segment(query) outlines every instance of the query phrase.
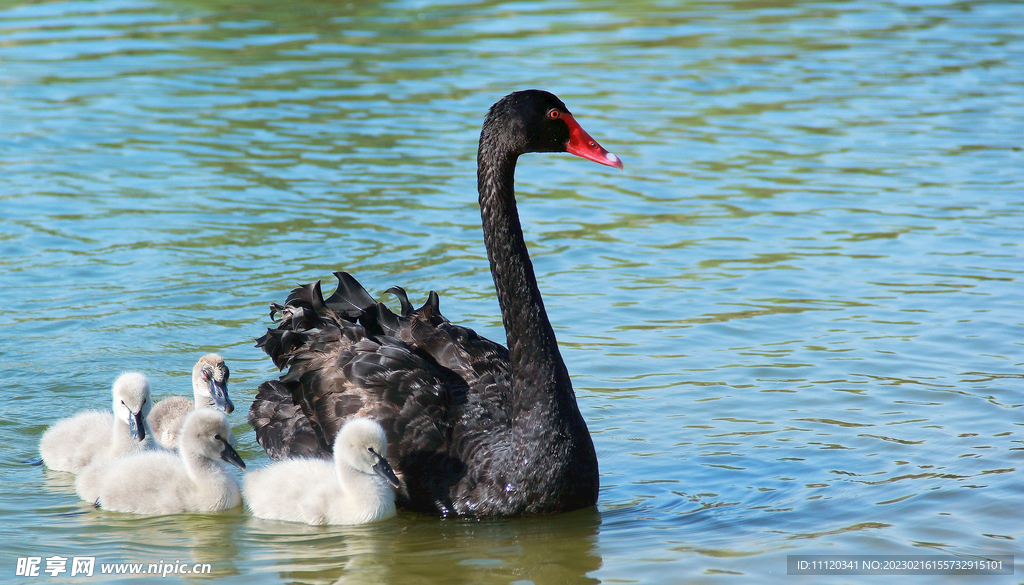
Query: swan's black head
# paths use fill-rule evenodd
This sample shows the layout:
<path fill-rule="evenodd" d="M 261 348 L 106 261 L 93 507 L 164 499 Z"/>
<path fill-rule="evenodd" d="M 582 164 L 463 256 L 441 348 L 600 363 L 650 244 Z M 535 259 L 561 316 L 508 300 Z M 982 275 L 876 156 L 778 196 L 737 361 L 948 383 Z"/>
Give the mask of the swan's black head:
<path fill-rule="evenodd" d="M 530 152 L 568 152 L 604 165 L 622 168 L 621 160 L 600 146 L 575 120 L 563 102 L 553 94 L 542 90 L 525 90 L 509 94 L 494 104 L 488 112 L 481 134 L 480 151 L 490 150 L 505 151 L 518 155 Z"/>

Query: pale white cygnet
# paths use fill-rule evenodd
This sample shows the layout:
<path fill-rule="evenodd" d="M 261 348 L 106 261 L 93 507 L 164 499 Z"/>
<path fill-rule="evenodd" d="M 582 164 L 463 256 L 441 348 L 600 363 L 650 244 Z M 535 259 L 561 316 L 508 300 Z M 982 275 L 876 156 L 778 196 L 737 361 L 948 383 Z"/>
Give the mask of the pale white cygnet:
<path fill-rule="evenodd" d="M 399 487 L 399 480 L 384 456 L 387 447 L 385 431 L 375 420 L 356 418 L 347 422 L 339 431 L 334 446 L 334 461 L 314 458 L 296 458 L 277 462 L 245 475 L 243 491 L 246 503 L 255 517 L 313 524 L 361 524 L 395 516 L 395 488 Z"/>
<path fill-rule="evenodd" d="M 147 452 L 89 465 L 77 478 L 75 488 L 81 498 L 106 510 L 146 515 L 217 512 L 240 506 L 242 502 L 238 482 L 222 462 L 227 462 L 244 469 L 245 465 L 233 447 L 235 440 L 224 414 L 214 409 L 203 408 L 195 410 L 186 417 L 180 436 L 180 454 L 166 451 Z"/>
<path fill-rule="evenodd" d="M 196 408 L 214 408 L 229 414 L 233 413 L 234 407 L 228 395 L 229 370 L 221 356 L 214 352 L 201 357 L 193 368 L 192 381 L 194 400 L 184 396 L 175 396 L 162 400 L 153 407 L 149 420 L 156 441 L 164 448 L 174 450 L 178 448 L 178 438 L 185 417 Z"/>
<path fill-rule="evenodd" d="M 116 379 L 112 387 L 112 413 L 95 410 L 85 411 L 59 421 L 50 427 L 42 436 L 40 442 L 40 451 L 43 462 L 50 469 L 78 473 L 91 462 L 125 455 L 154 448 L 154 442 L 147 421 L 151 408 L 150 389 L 146 376 L 138 372 L 126 372 Z"/>

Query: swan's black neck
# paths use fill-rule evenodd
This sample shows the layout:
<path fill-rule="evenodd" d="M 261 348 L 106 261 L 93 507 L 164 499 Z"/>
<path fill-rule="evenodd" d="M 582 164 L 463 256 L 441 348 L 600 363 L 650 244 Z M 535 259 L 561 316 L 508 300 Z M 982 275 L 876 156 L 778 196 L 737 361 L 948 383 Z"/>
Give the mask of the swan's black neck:
<path fill-rule="evenodd" d="M 513 404 L 562 409 L 566 407 L 578 414 L 570 379 L 557 345 L 555 335 L 547 315 L 523 235 L 514 194 L 514 176 L 518 153 L 492 148 L 482 138 L 478 158 L 478 187 L 485 243 L 507 337 L 513 381 Z"/>

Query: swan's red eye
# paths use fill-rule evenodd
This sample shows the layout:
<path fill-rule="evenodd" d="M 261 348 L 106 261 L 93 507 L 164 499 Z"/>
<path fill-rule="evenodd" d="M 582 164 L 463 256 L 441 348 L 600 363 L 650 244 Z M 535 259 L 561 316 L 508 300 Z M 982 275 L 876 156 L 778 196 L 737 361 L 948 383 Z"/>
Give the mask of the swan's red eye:
<path fill-rule="evenodd" d="M 561 114 L 559 110 L 555 109 L 551 109 L 548 113 L 547 115 L 549 119 L 557 119 L 559 118 Z"/>

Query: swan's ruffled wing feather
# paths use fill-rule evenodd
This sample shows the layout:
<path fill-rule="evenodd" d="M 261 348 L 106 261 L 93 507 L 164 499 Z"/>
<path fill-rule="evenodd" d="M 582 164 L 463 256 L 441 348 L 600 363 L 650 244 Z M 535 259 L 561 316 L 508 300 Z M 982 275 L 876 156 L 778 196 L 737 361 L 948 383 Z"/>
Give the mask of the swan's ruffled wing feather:
<path fill-rule="evenodd" d="M 288 388 L 277 380 L 271 380 L 260 385 L 257 395 L 251 406 L 248 419 L 254 430 L 259 443 L 273 460 L 279 460 L 291 457 L 307 456 L 314 457 L 331 457 L 330 446 L 321 442 L 302 408 L 295 404 Z"/>
<path fill-rule="evenodd" d="M 354 321 L 377 303 L 374 300 L 358 282 L 355 278 L 345 272 L 339 271 L 334 273 L 339 282 L 338 288 L 325 302 L 326 306 L 333 311 L 342 315 L 349 320 Z"/>
<path fill-rule="evenodd" d="M 402 316 L 395 315 L 383 304 L 377 303 L 375 311 L 369 311 L 359 320 L 369 329 L 379 329 L 389 336 L 398 338 L 426 357 L 439 368 L 449 370 L 458 376 L 467 387 L 474 389 L 487 377 L 489 385 L 495 383 L 507 387 L 510 379 L 509 354 L 507 348 L 479 335 L 472 329 L 451 323 L 440 312 L 438 294 L 431 292 L 426 303 L 418 309 L 412 310 L 404 290 L 399 287 L 393 287 L 388 291 L 400 291 L 399 297 L 402 304 Z M 499 390 L 498 395 L 507 396 L 507 391 Z"/>

